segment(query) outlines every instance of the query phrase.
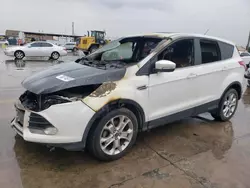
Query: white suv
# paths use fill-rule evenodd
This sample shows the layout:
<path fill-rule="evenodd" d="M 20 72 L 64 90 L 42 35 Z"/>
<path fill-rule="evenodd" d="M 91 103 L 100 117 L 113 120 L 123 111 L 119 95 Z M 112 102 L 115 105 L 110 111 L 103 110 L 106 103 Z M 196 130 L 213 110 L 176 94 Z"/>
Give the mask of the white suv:
<path fill-rule="evenodd" d="M 245 65 L 241 58 L 237 49 L 233 43 L 217 38 L 199 35 L 172 33 L 154 33 L 148 35 L 130 36 L 113 41 L 89 55 L 74 62 L 57 65 L 26 78 L 22 84 L 27 90 L 15 104 L 17 115 L 11 122 L 12 127 L 27 141 L 41 143 L 54 147 L 60 147 L 70 150 L 80 150 L 88 147 L 89 151 L 98 159 L 107 161 L 117 159 L 123 156 L 135 143 L 138 132 L 147 130 L 183 118 L 206 112 L 210 112 L 216 120 L 227 121 L 234 115 L 238 102 L 242 95 L 242 84 L 244 77 Z"/>

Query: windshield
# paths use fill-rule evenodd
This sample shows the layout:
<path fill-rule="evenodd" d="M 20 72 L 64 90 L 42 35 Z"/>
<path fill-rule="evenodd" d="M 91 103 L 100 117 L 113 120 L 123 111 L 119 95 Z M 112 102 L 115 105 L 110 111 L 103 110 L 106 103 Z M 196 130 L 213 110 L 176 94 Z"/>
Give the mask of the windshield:
<path fill-rule="evenodd" d="M 121 38 L 113 41 L 104 46 L 88 56 L 87 55 L 87 59 L 106 61 L 122 61 L 128 63 L 134 63 L 138 62 L 147 56 L 158 44 L 162 39 L 158 38 L 148 38 L 138 37 L 135 37 L 131 38 Z"/>
<path fill-rule="evenodd" d="M 157 46 L 162 40 L 163 42 L 163 38 L 152 37 L 131 37 L 129 38 L 121 38 L 113 41 L 107 44 L 93 53 L 76 61 L 78 63 L 80 63 L 84 65 L 91 66 L 96 68 L 105 69 L 115 68 L 115 69 L 119 68 L 123 68 L 137 63 L 149 55 Z"/>

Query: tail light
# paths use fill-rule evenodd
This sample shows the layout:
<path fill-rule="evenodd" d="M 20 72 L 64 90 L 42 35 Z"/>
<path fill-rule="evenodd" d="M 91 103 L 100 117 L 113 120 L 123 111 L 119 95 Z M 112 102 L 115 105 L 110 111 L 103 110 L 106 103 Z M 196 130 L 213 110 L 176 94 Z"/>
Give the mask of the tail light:
<path fill-rule="evenodd" d="M 246 71 L 247 69 L 246 65 L 244 61 L 239 61 L 238 63 L 242 66 L 243 66 Z"/>

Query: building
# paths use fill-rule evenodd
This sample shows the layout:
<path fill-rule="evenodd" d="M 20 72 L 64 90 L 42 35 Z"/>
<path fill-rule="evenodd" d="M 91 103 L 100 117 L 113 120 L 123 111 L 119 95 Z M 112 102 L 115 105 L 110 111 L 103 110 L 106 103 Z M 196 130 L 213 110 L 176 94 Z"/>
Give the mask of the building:
<path fill-rule="evenodd" d="M 6 30 L 5 35 L 8 40 L 16 40 L 20 39 L 20 33 L 23 33 L 25 37 L 24 41 L 27 43 L 28 42 L 30 42 L 34 40 L 39 41 L 43 41 L 48 40 L 50 41 L 55 40 L 59 40 L 60 37 L 67 38 L 72 41 L 75 41 L 76 37 L 77 38 L 82 36 L 69 35 L 65 34 L 45 33 L 41 32 L 31 32 L 15 30 Z"/>

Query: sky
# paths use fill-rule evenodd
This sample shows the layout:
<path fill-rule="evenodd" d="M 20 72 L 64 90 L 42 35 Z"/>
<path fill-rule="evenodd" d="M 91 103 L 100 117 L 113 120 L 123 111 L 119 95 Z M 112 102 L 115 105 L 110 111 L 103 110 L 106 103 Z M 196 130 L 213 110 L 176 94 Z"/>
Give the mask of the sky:
<path fill-rule="evenodd" d="M 124 36 L 134 34 L 154 32 L 179 32 L 204 34 L 209 29 L 208 35 L 220 37 L 230 40 L 240 45 L 246 45 L 250 29 L 250 0 L 2 0 L 1 4 L 0 29 L 0 34 L 4 34 L 6 29 L 38 32 L 41 31 L 51 33 L 60 33 L 71 34 L 72 22 L 75 22 L 75 35 L 85 35 L 88 30 L 106 30 L 107 36 L 114 37 Z"/>

